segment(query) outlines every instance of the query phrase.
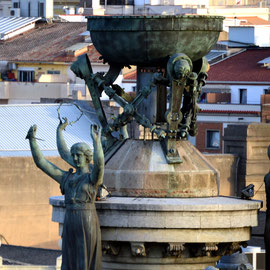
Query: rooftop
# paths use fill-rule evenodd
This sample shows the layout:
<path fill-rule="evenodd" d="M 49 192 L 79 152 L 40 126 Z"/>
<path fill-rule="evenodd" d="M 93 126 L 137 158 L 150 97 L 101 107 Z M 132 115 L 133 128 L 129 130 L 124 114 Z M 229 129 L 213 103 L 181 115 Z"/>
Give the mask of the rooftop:
<path fill-rule="evenodd" d="M 13 38 L 0 43 L 0 61 L 25 62 L 63 62 L 70 63 L 76 60 L 75 55 L 71 55 L 66 52 L 66 49 L 77 44 L 85 42 L 85 37 L 81 34 L 85 32 L 87 28 L 86 23 L 82 22 L 55 22 L 53 23 L 40 23 L 36 25 L 36 28 L 23 33 Z M 99 59 L 100 55 L 96 50 L 93 45 L 88 42 L 86 46 L 88 45 L 88 54 L 91 62 L 103 62 Z"/>
<path fill-rule="evenodd" d="M 225 115 L 229 114 L 230 115 L 236 115 L 255 116 L 260 117 L 261 110 L 261 106 L 260 105 L 240 104 L 223 104 L 203 103 L 199 103 L 200 110 L 199 115 L 206 114 Z"/>
<path fill-rule="evenodd" d="M 219 62 L 212 65 L 208 73 L 209 77 L 208 76 L 207 82 L 216 81 L 223 82 L 270 82 L 270 69 L 259 63 L 258 62 L 270 56 L 270 49 L 248 49 L 241 52 L 230 57 L 224 59 Z"/>
<path fill-rule="evenodd" d="M 235 22 L 235 23 L 237 27 L 240 23 L 240 26 L 249 26 L 262 25 L 266 25 L 270 26 L 270 22 L 261 18 L 257 16 L 240 16 L 235 17 L 230 17 L 226 18 L 227 23 L 229 21 Z"/>
<path fill-rule="evenodd" d="M 137 78 L 137 71 L 136 69 L 131 71 L 130 71 L 124 74 L 123 75 L 123 82 L 136 82 Z"/>
<path fill-rule="evenodd" d="M 228 47 L 229 48 L 244 48 L 253 47 L 257 47 L 257 46 L 253 44 L 255 43 L 249 43 L 239 42 L 227 40 L 221 40 L 223 41 L 218 41 L 219 46 L 220 45 L 224 45 Z"/>
<path fill-rule="evenodd" d="M 39 21 L 42 17 L 0 17 L 0 40 L 6 40 L 10 38 L 26 31 L 30 29 L 35 27 L 35 22 Z"/>
<path fill-rule="evenodd" d="M 227 53 L 227 51 L 223 50 L 225 51 L 217 50 L 211 50 L 205 57 L 207 58 L 208 62 L 216 61 L 218 59 L 222 59 L 222 58 L 226 57 Z"/>
<path fill-rule="evenodd" d="M 0 134 L 0 156 L 30 156 L 30 151 L 29 142 L 25 138 L 30 126 L 35 124 L 38 126 L 36 137 L 39 138 L 38 143 L 45 155 L 58 155 L 56 144 L 56 129 L 59 123 L 57 109 L 59 108 L 59 104 L 27 104 L 23 105 L 0 105 L 0 119 L 2 130 Z M 80 142 L 84 142 L 92 146 L 92 140 L 90 134 L 90 126 L 93 120 L 91 122 L 87 116 L 86 118 L 87 113 L 84 113 L 79 120 L 71 126 L 69 125 L 63 133 L 68 147 L 70 147 L 75 143 Z M 72 104 L 63 104 L 59 109 L 61 117 L 67 117 L 69 121 L 75 121 L 80 117 L 81 112 L 78 107 Z M 91 119 L 95 119 L 97 117 L 91 117 Z"/>

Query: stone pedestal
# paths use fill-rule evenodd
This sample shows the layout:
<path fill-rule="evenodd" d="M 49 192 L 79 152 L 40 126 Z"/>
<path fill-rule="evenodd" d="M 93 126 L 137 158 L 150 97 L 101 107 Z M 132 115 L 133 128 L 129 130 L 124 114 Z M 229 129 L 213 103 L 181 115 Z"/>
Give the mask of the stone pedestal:
<path fill-rule="evenodd" d="M 258 225 L 257 218 L 257 213 L 262 203 L 258 201 L 243 200 L 226 197 L 192 198 L 154 198 L 112 197 L 104 201 L 95 202 L 99 218 L 102 233 L 103 255 L 103 270 L 138 269 L 154 270 L 159 269 L 165 270 L 184 269 L 203 269 L 210 265 L 214 266 L 221 256 L 237 251 L 242 243 L 250 239 L 250 228 Z M 53 206 L 53 216 L 52 220 L 59 223 L 59 232 L 61 236 L 64 219 L 64 197 L 50 197 L 50 202 Z"/>
<path fill-rule="evenodd" d="M 248 125 L 230 125 L 225 129 L 224 134 L 224 149 L 225 153 L 230 153 L 237 154 L 240 158 L 239 166 L 237 175 L 238 175 L 237 183 L 238 189 L 238 195 L 242 188 L 250 184 L 254 184 L 255 188 L 255 199 L 264 201 L 263 205 L 265 206 L 265 189 L 263 180 L 265 175 L 269 170 L 270 166 L 270 162 L 267 155 L 267 149 L 270 143 L 270 124 L 262 123 L 252 123 Z"/>
<path fill-rule="evenodd" d="M 205 157 L 188 141 L 177 141 L 177 149 L 183 161 L 181 164 L 168 164 L 163 152 L 159 141 L 127 140 L 106 164 L 104 176 L 104 183 L 112 193 L 113 196 L 156 197 L 184 197 L 188 198 L 195 197 L 209 197 L 218 195 L 219 183 L 219 173 Z"/>
<path fill-rule="evenodd" d="M 183 160 L 182 164 L 168 165 L 159 142 L 154 141 L 127 140 L 107 162 L 104 177 L 104 183 L 112 192 L 113 196 L 105 201 L 96 201 L 96 206 L 99 217 L 102 235 L 103 257 L 103 270 L 179 270 L 204 269 L 208 266 L 214 266 L 221 256 L 233 253 L 240 249 L 241 245 L 250 239 L 250 228 L 258 225 L 257 211 L 261 206 L 261 202 L 218 196 L 219 174 L 202 154 L 192 145 L 187 141 L 177 141 L 177 150 Z M 59 231 L 61 236 L 64 219 L 64 197 L 51 197 L 50 202 L 53 206 L 53 221 L 60 223 Z"/>

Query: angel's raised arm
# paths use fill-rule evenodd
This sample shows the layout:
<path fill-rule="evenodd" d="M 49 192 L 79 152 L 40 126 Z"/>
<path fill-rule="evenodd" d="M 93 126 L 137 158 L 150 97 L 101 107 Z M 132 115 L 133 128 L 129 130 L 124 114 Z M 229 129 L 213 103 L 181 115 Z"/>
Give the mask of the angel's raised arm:
<path fill-rule="evenodd" d="M 101 130 L 98 126 L 94 125 L 92 125 L 91 128 L 91 136 L 93 141 L 94 153 L 94 162 L 93 169 L 91 175 L 91 179 L 93 184 L 97 186 L 99 186 L 103 183 L 104 169 L 104 155 L 102 146 L 101 141 Z"/>
<path fill-rule="evenodd" d="M 57 142 L 57 148 L 60 155 L 62 159 L 66 161 L 67 163 L 73 167 L 75 167 L 75 165 L 69 149 L 64 139 L 63 132 L 63 131 L 66 127 L 68 124 L 68 120 L 67 118 L 63 118 L 64 122 L 60 119 L 60 122 L 57 128 L 56 138 Z"/>
<path fill-rule="evenodd" d="M 49 161 L 44 157 L 36 141 L 35 134 L 36 136 L 37 125 L 32 125 L 34 126 L 31 126 L 27 134 L 26 139 L 29 139 L 30 146 L 32 154 L 34 161 L 38 168 L 39 168 L 49 176 L 59 183 L 60 185 L 65 172 Z"/>

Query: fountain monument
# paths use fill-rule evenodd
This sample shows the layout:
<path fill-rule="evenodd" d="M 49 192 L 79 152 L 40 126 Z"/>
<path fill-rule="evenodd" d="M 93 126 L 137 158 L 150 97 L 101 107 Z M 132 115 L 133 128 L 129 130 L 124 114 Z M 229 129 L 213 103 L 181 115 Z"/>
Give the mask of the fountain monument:
<path fill-rule="evenodd" d="M 72 66 L 74 73 L 86 81 L 103 131 L 105 158 L 106 162 L 104 178 L 105 185 L 110 189 L 112 197 L 96 203 L 102 234 L 103 256 L 103 270 L 137 269 L 144 270 L 204 269 L 208 266 L 214 266 L 221 256 L 234 253 L 250 239 L 250 228 L 257 225 L 257 214 L 261 202 L 219 196 L 219 173 L 197 149 L 187 140 L 187 136 L 196 136 L 197 132 L 196 116 L 199 110 L 197 100 L 205 83 L 209 66 L 205 56 L 216 42 L 223 26 L 223 17 L 213 16 L 90 16 L 88 20 L 88 27 L 94 45 L 101 55 L 104 62 L 111 66 L 106 74 L 97 73 L 93 74 L 90 61 L 86 55 L 80 56 Z M 120 86 L 113 84 L 124 66 L 137 65 L 137 96 L 130 97 Z M 153 140 L 141 140 L 129 139 L 127 133 L 122 131 L 127 124 L 134 120 L 152 133 Z M 100 98 L 103 91 L 123 108 L 123 112 L 112 121 L 107 121 Z M 53 206 L 53 220 L 60 223 L 60 231 L 64 216 L 64 199 L 54 197 L 49 200 Z"/>

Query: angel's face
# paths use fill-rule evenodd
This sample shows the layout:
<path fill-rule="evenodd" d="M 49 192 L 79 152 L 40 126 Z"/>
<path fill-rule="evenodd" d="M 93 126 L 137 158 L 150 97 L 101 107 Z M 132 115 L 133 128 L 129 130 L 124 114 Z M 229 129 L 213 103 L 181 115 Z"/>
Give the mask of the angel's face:
<path fill-rule="evenodd" d="M 73 159 L 74 165 L 75 163 L 76 168 L 81 168 L 89 165 L 86 164 L 88 164 L 86 155 L 81 151 L 77 150 L 78 151 L 75 151 L 71 153 Z"/>

